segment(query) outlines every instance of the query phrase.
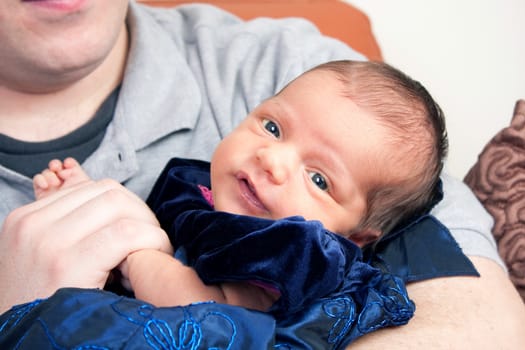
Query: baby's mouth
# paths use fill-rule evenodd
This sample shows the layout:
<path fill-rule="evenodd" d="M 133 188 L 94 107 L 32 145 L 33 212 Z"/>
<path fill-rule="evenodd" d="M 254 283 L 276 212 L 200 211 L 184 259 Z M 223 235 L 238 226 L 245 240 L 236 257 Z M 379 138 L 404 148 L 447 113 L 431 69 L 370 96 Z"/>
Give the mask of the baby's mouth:
<path fill-rule="evenodd" d="M 238 176 L 239 183 L 242 197 L 249 205 L 265 212 L 268 212 L 268 210 L 262 202 L 258 196 L 256 189 L 246 176 Z"/>

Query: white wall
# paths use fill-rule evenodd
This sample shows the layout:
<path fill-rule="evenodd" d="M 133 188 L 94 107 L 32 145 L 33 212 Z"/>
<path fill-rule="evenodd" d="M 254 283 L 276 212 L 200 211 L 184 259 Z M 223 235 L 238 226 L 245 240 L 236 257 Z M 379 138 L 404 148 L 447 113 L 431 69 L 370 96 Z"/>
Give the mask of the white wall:
<path fill-rule="evenodd" d="M 510 122 L 515 101 L 520 98 L 525 99 L 525 0 L 344 0 L 363 10 L 369 17 L 385 61 L 399 68 L 424 84 L 439 103 L 446 115 L 450 146 L 447 168 L 453 175 L 462 178 L 474 163 L 487 141 L 498 131 Z"/>

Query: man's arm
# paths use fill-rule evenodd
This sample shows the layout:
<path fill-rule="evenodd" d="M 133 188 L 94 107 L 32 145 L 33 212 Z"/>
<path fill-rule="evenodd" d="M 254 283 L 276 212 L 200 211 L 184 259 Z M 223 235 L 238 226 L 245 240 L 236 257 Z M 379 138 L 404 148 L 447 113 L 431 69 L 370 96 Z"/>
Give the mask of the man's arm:
<path fill-rule="evenodd" d="M 525 348 L 525 306 L 505 273 L 498 264 L 488 259 L 476 257 L 470 257 L 482 277 L 454 277 L 433 279 L 409 284 L 407 288 L 410 296 L 416 304 L 416 315 L 406 326 L 383 329 L 365 336 L 350 345 L 346 349 L 387 349 L 391 350 L 402 349 L 513 349 L 520 350 Z"/>

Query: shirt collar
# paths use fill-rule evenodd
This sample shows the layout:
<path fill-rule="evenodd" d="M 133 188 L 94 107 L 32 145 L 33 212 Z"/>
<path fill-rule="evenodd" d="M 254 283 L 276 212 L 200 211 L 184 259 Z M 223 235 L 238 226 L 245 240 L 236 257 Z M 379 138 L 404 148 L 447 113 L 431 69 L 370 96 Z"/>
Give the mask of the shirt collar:
<path fill-rule="evenodd" d="M 138 150 L 171 133 L 181 129 L 192 129 L 197 120 L 201 103 L 201 93 L 185 58 L 172 35 L 157 19 L 165 9 L 147 8 L 130 1 L 127 23 L 130 36 L 130 49 L 119 99 L 115 113 L 115 122 L 118 129 L 120 123 L 125 123 L 129 136 Z M 170 16 L 170 20 L 176 21 L 177 16 Z M 181 27 L 173 23 L 169 26 L 175 28 Z"/>

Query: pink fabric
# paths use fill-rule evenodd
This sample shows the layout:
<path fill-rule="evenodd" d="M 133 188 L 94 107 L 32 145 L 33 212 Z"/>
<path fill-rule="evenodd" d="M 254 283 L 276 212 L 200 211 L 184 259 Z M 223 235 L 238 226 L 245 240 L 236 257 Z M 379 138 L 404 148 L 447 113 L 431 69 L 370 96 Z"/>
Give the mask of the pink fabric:
<path fill-rule="evenodd" d="M 213 197 L 212 192 L 209 188 L 203 185 L 198 185 L 199 190 L 200 189 L 203 196 L 209 204 L 213 207 L 214 205 Z"/>
<path fill-rule="evenodd" d="M 280 290 L 271 284 L 260 281 L 254 280 L 250 280 L 249 283 L 256 286 L 260 288 L 268 291 L 277 296 L 279 296 L 281 295 Z"/>
<path fill-rule="evenodd" d="M 525 100 L 519 100 L 516 104 L 513 117 L 509 126 L 503 129 L 490 140 L 480 155 L 478 161 L 470 170 L 464 180 L 494 219 L 493 235 L 498 243 L 499 252 L 508 267 L 511 280 L 515 285 L 525 303 Z"/>

